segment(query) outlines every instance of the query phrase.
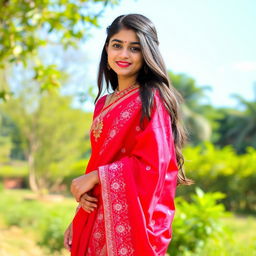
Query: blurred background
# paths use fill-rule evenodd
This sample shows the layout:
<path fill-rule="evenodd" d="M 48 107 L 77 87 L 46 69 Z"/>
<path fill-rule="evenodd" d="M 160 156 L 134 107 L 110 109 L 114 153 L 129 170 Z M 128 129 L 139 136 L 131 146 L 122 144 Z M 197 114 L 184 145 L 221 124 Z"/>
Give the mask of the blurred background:
<path fill-rule="evenodd" d="M 256 107 L 256 41 L 255 24 L 256 2 L 252 0 L 227 0 L 223 1 L 203 0 L 161 0 L 157 1 L 135 0 L 75 0 L 71 1 L 63 0 L 34 1 L 20 0 L 0 0 L 0 205 L 0 256 L 18 256 L 69 255 L 63 248 L 63 232 L 74 216 L 76 203 L 68 190 L 72 179 L 83 174 L 90 156 L 89 132 L 97 89 L 96 79 L 100 55 L 106 36 L 106 28 L 118 15 L 132 13 L 143 14 L 152 20 L 158 31 L 161 52 L 165 61 L 172 83 L 181 93 L 185 100 L 183 105 L 184 121 L 189 132 L 189 141 L 184 150 L 186 174 L 196 182 L 191 187 L 177 187 L 176 210 L 173 226 L 173 238 L 167 254 L 178 256 L 256 256 Z"/>

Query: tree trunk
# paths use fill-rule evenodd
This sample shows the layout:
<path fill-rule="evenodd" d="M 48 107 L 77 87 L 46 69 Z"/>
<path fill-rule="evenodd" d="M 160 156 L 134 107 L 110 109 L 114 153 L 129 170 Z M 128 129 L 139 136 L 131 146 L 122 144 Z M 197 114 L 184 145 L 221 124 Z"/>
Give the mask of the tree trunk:
<path fill-rule="evenodd" d="M 33 153 L 29 153 L 28 158 L 29 177 L 29 185 L 32 191 L 34 192 L 38 192 L 39 190 L 38 184 L 37 184 L 35 171 L 34 164 L 34 158 L 32 154 Z"/>

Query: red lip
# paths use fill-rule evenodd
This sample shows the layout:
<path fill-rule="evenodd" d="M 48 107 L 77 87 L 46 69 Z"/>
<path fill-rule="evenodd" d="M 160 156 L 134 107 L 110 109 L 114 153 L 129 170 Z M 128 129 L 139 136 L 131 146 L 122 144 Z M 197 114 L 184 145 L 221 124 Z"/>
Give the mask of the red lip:
<path fill-rule="evenodd" d="M 118 61 L 116 62 L 119 67 L 123 67 L 123 68 L 127 67 L 131 65 L 131 63 L 123 61 Z"/>

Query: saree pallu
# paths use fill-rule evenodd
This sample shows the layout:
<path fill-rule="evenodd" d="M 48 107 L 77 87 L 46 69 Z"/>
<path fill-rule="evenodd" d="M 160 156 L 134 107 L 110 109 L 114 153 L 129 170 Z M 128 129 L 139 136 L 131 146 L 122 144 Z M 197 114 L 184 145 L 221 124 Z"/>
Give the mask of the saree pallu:
<path fill-rule="evenodd" d="M 178 172 L 170 117 L 157 90 L 154 90 L 154 101 L 150 120 L 144 119 L 142 127 L 140 123 L 142 105 L 138 88 L 135 88 L 115 102 L 105 107 L 106 95 L 100 98 L 96 103 L 90 135 L 91 143 L 91 156 L 85 173 L 98 169 L 100 183 L 93 190 L 93 194 L 99 199 L 98 206 L 91 214 L 80 208 L 73 219 L 73 237 L 71 253 L 72 256 L 156 256 L 164 256 L 172 237 L 172 223 L 175 211 L 174 200 Z"/>

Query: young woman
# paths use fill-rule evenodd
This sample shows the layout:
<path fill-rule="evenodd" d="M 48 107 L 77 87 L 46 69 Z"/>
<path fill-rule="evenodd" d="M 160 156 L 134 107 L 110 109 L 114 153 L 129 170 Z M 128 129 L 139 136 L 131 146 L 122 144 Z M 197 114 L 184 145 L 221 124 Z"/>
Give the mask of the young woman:
<path fill-rule="evenodd" d="M 65 232 L 64 241 L 64 246 L 71 251 L 71 256 L 114 256 L 125 255 L 142 256 L 165 255 L 172 236 L 171 226 L 175 211 L 174 200 L 176 185 L 189 183 L 182 170 L 183 160 L 181 149 L 185 139 L 185 134 L 180 122 L 179 110 L 180 106 L 180 97 L 170 83 L 166 69 L 158 47 L 159 44 L 155 27 L 149 19 L 142 15 L 136 14 L 118 16 L 107 29 L 107 36 L 103 49 L 100 62 L 98 77 L 98 85 L 99 91 L 96 102 L 90 135 L 92 152 L 85 174 L 73 180 L 71 186 L 71 192 L 79 203 L 75 217 Z M 104 78 L 108 91 L 110 86 L 114 92 L 101 97 Z"/>

